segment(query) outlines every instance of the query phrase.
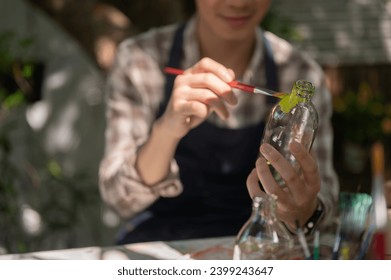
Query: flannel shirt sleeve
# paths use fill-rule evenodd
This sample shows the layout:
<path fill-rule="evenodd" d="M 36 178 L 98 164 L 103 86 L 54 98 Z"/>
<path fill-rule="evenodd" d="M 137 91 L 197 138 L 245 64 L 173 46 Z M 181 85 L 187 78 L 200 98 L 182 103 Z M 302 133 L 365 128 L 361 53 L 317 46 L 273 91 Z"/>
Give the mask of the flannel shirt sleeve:
<path fill-rule="evenodd" d="M 144 144 L 148 137 L 152 124 L 155 119 L 156 111 L 162 98 L 164 79 L 160 69 L 156 61 L 132 40 L 127 40 L 119 46 L 115 62 L 107 80 L 106 93 L 106 140 L 105 153 L 100 165 L 99 176 L 99 184 L 101 196 L 104 202 L 113 209 L 123 218 L 130 218 L 148 207 L 160 197 L 170 197 L 177 196 L 183 190 L 179 179 L 177 162 L 172 161 L 169 173 L 165 179 L 153 186 L 149 186 L 143 183 L 135 166 L 138 149 Z"/>

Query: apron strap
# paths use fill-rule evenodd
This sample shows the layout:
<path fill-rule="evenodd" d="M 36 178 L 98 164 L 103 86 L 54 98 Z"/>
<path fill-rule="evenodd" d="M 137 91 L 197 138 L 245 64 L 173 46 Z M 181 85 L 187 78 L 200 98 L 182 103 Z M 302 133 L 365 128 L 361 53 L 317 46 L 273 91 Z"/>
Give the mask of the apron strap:
<path fill-rule="evenodd" d="M 277 66 L 274 60 L 273 51 L 270 44 L 269 40 L 266 37 L 264 33 L 263 34 L 264 56 L 265 66 L 266 72 L 266 88 L 276 91 L 280 91 L 279 90 L 278 71 Z M 268 96 L 266 100 L 267 100 L 267 104 L 273 104 L 276 102 L 276 98 L 269 96 Z"/>
<path fill-rule="evenodd" d="M 183 36 L 184 30 L 186 26 L 186 23 L 182 23 L 175 32 L 172 45 L 170 50 L 168 64 L 167 62 L 167 67 L 181 68 L 181 61 L 183 54 Z M 165 80 L 166 79 L 164 91 L 164 97 L 160 105 L 157 117 L 160 117 L 163 113 L 166 106 L 170 98 L 174 83 L 175 77 L 174 75 L 166 74 Z"/>

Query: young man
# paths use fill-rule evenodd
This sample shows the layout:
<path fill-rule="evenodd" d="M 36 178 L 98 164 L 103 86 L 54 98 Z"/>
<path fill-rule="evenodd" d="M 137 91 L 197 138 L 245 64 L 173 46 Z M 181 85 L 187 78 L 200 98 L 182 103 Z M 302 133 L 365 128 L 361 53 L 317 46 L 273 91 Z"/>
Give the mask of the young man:
<path fill-rule="evenodd" d="M 323 74 L 319 66 L 312 60 L 292 47 L 289 43 L 268 32 L 261 30 L 259 26 L 270 5 L 271 0 L 195 0 L 196 12 L 188 22 L 155 29 L 125 41 L 119 47 L 116 61 L 108 81 L 107 140 L 106 151 L 100 170 L 101 193 L 104 200 L 124 218 L 128 219 L 127 230 L 118 242 L 125 243 L 152 240 L 166 240 L 231 235 L 235 235 L 250 215 L 251 197 L 262 192 L 258 186 L 258 180 L 262 182 L 265 192 L 278 195 L 278 215 L 288 228 L 294 230 L 294 220 L 299 219 L 302 225 L 326 222 L 330 219 L 338 194 L 338 185 L 331 160 L 332 134 L 330 122 L 331 110 L 331 97 L 325 86 Z M 300 79 L 309 80 L 315 85 L 317 91 L 313 100 L 320 115 L 320 123 L 317 137 L 313 146 L 314 157 L 300 145 L 293 143 L 291 149 L 301 165 L 303 172 L 302 177 L 269 145 L 260 145 L 265 119 L 270 108 L 276 101 L 260 95 L 251 95 L 231 88 L 227 83 L 237 80 L 257 86 L 289 92 L 295 81 Z M 288 187 L 281 191 L 272 177 L 264 159 L 271 162 L 285 180 Z M 177 67 L 185 70 L 184 74 L 175 77 L 162 73 L 165 66 Z M 263 156 L 257 160 L 260 151 Z"/>

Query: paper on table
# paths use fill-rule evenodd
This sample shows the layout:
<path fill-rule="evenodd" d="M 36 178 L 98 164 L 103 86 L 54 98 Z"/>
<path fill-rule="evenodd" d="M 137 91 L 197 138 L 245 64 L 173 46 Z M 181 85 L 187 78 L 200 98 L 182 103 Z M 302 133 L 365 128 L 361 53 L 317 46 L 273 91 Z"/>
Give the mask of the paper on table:
<path fill-rule="evenodd" d="M 40 259 L 55 260 L 92 260 L 99 259 L 100 254 L 102 250 L 98 247 L 87 247 L 85 248 L 78 248 L 67 250 L 66 249 L 62 250 L 55 250 L 45 251 L 28 254 L 26 254 L 28 259 L 29 255 L 32 258 Z"/>
<path fill-rule="evenodd" d="M 142 254 L 151 256 L 157 259 L 163 260 L 186 259 L 191 259 L 189 255 L 184 255 L 179 252 L 166 244 L 162 242 L 158 241 L 157 242 L 153 242 L 137 243 L 125 245 L 124 246 L 126 249 Z"/>
<path fill-rule="evenodd" d="M 119 249 L 115 247 L 111 248 L 90 247 L 69 249 L 44 251 L 21 254 L 0 255 L 0 259 L 30 259 L 53 260 L 97 260 L 101 259 L 110 260 L 143 259 L 168 259 L 166 260 L 175 259 L 190 259 L 189 255 L 184 255 L 175 250 L 162 242 L 150 242 L 146 243 L 137 243 L 123 246 L 126 249 L 136 254 L 130 254 L 130 252 L 126 252 L 122 249 Z"/>

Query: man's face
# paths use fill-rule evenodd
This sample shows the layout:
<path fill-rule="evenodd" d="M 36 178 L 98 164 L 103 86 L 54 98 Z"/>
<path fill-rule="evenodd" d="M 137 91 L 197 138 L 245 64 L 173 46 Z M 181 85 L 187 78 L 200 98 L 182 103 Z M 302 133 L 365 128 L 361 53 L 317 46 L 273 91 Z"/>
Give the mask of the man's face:
<path fill-rule="evenodd" d="M 230 40 L 230 39 L 241 40 L 248 38 L 254 35 L 254 30 L 260 23 L 264 17 L 270 5 L 271 0 L 196 0 L 197 10 L 200 23 L 200 28 L 208 31 L 214 33 L 214 35 Z"/>

